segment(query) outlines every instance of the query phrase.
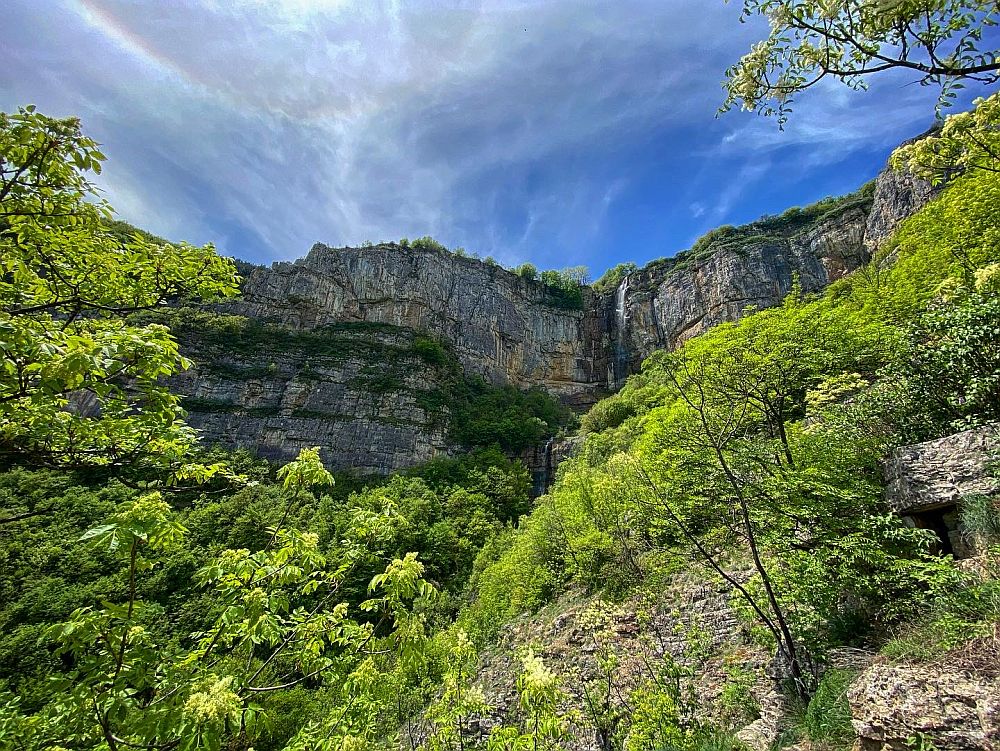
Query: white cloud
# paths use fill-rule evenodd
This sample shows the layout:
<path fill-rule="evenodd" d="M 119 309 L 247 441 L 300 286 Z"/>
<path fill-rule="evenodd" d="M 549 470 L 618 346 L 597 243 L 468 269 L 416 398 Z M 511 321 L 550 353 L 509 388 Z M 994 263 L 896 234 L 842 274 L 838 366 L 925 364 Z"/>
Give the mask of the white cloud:
<path fill-rule="evenodd" d="M 906 96 L 902 107 L 874 118 L 882 95 L 856 98 L 832 89 L 807 97 L 784 135 L 772 123 L 735 115 L 722 124 L 712 118 L 722 97 L 721 72 L 740 54 L 755 30 L 736 23 L 739 8 L 719 2 L 638 0 L 610 3 L 464 0 L 450 4 L 395 0 L 56 0 L 42 8 L 32 0 L 10 0 L 8 41 L 0 62 L 0 103 L 5 109 L 30 100 L 55 113 L 79 113 L 111 157 L 102 182 L 124 216 L 154 232 L 200 242 L 216 239 L 227 252 L 264 258 L 299 257 L 316 239 L 335 244 L 430 234 L 512 264 L 527 259 L 564 266 L 568 255 L 605 243 L 609 218 L 634 188 L 657 169 L 694 217 L 722 218 L 790 147 L 810 147 L 802 168 L 820 169 L 846 152 L 890 142 L 926 109 L 924 99 Z M 698 159 L 726 160 L 733 177 L 704 195 L 687 196 L 683 185 L 698 184 Z"/>

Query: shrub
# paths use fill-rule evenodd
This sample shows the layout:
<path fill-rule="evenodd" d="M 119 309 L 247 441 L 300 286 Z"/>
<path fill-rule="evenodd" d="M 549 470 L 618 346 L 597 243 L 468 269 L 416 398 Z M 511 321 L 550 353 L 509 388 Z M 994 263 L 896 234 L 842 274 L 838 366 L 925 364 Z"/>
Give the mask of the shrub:
<path fill-rule="evenodd" d="M 597 403 L 581 420 L 581 429 L 587 433 L 595 433 L 620 426 L 624 422 L 638 413 L 637 405 L 627 399 L 620 394 L 616 394 Z"/>
<path fill-rule="evenodd" d="M 848 745 L 854 740 L 855 734 L 851 721 L 851 711 L 847 698 L 847 690 L 857 676 L 856 671 L 843 669 L 829 669 L 822 677 L 815 693 L 804 712 L 801 722 L 802 728 L 809 739 L 815 742 L 825 742 Z"/>
<path fill-rule="evenodd" d="M 514 273 L 523 278 L 534 282 L 538 276 L 538 270 L 532 263 L 525 263 L 513 269 Z"/>
<path fill-rule="evenodd" d="M 411 242 L 411 247 L 418 250 L 422 250 L 447 251 L 446 246 L 429 236 L 425 236 L 416 239 Z"/>
<path fill-rule="evenodd" d="M 599 278 L 593 283 L 592 288 L 597 292 L 602 293 L 606 293 L 616 289 L 624 278 L 628 275 L 638 270 L 638 266 L 634 263 L 629 262 L 618 264 L 610 268 Z"/>

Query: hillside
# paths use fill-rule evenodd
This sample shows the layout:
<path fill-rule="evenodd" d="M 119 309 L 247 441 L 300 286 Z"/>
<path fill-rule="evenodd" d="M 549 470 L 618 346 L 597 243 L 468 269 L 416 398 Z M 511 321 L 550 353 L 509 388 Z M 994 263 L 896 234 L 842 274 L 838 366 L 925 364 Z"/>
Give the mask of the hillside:
<path fill-rule="evenodd" d="M 446 250 L 430 240 L 340 249 L 318 245 L 301 261 L 258 268 L 114 223 L 89 176 L 105 157 L 75 119 L 52 119 L 28 107 L 0 120 L 3 273 L 0 286 L 0 751 L 393 751 L 971 751 L 1000 749 L 1000 161 L 1000 94 L 895 152 L 890 168 L 858 193 L 711 232 L 685 253 L 581 287 L 572 273 L 513 271 Z"/>
<path fill-rule="evenodd" d="M 250 449 L 271 459 L 290 459 L 303 447 L 319 445 L 325 461 L 335 469 L 387 474 L 463 448 L 449 428 L 458 370 L 464 378 L 482 376 L 490 385 L 541 390 L 579 411 L 620 387 L 651 352 L 679 344 L 721 322 L 736 320 L 748 309 L 779 305 L 797 280 L 805 292 L 819 291 L 865 263 L 880 240 L 929 196 L 929 185 L 886 172 L 859 194 L 824 202 L 742 227 L 712 231 L 692 249 L 629 274 L 614 289 L 600 294 L 584 286 L 579 306 L 567 307 L 541 282 L 473 258 L 456 255 L 441 248 L 384 244 L 362 248 L 331 248 L 318 244 L 299 262 L 243 268 L 242 298 L 212 311 L 227 317 L 214 319 L 192 312 L 174 320 L 174 329 L 195 368 L 173 382 L 206 442 Z M 554 423 L 540 434 L 535 444 L 508 446 L 540 470 L 542 443 L 560 427 Z"/>

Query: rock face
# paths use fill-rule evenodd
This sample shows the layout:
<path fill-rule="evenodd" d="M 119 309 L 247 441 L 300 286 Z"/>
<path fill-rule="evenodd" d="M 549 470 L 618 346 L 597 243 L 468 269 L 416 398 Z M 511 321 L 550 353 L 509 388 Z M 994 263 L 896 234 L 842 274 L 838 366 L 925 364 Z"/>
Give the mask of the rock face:
<path fill-rule="evenodd" d="M 865 246 L 869 255 L 874 254 L 880 245 L 888 238 L 899 223 L 926 203 L 937 191 L 929 182 L 913 178 L 912 176 L 885 169 L 876 179 L 876 183 L 873 203 L 867 219 L 865 230 Z"/>
<path fill-rule="evenodd" d="M 249 345 L 238 347 L 221 337 L 209 338 L 204 333 L 180 332 L 189 356 L 200 364 L 173 380 L 174 389 L 188 397 L 189 422 L 203 433 L 206 442 L 251 449 L 265 458 L 285 461 L 295 456 L 302 447 L 320 446 L 329 467 L 365 474 L 383 473 L 429 460 L 447 450 L 446 421 L 439 402 L 442 373 L 414 348 L 414 332 L 391 327 L 363 328 L 340 325 L 295 335 L 278 327 L 263 330 L 267 336 L 233 333 L 233 337 L 253 338 Z"/>
<path fill-rule="evenodd" d="M 625 373 L 634 372 L 645 357 L 657 348 L 671 348 L 719 323 L 739 319 L 749 307 L 759 309 L 775 306 L 787 295 L 797 277 L 806 292 L 818 291 L 865 263 L 869 257 L 864 240 L 868 214 L 865 208 L 856 208 L 822 222 L 804 233 L 786 238 L 764 238 L 736 249 L 722 249 L 703 261 L 683 269 L 648 267 L 626 278 L 625 315 L 619 323 L 623 330 L 614 332 L 614 339 L 625 341 L 628 363 Z"/>
<path fill-rule="evenodd" d="M 1000 446 L 998 438 L 998 426 L 987 426 L 966 431 L 923 443 L 902 447 L 893 451 L 886 463 L 886 500 L 896 513 L 909 514 L 927 511 L 958 503 L 963 497 L 971 495 L 992 495 L 1000 489 L 1000 481 L 992 475 L 989 468 L 993 454 Z"/>
<path fill-rule="evenodd" d="M 855 731 L 859 734 L 861 751 L 892 751 L 915 748 L 923 734 L 941 751 L 998 751 L 1000 747 L 1000 678 L 980 676 L 939 665 L 927 666 L 876 664 L 864 672 L 848 693 Z"/>
<path fill-rule="evenodd" d="M 527 646 L 559 677 L 566 698 L 559 710 L 573 718 L 565 748 L 577 751 L 605 751 L 618 727 L 618 717 L 634 690 L 650 696 L 659 690 L 654 680 L 677 664 L 689 668 L 694 678 L 678 677 L 685 699 L 690 688 L 699 714 L 739 726 L 748 726 L 747 739 L 753 751 L 766 751 L 773 743 L 784 707 L 765 673 L 769 655 L 749 645 L 741 623 L 731 607 L 729 587 L 692 577 L 674 580 L 654 597 L 636 597 L 617 604 L 575 593 L 568 594 L 554 606 L 534 615 L 525 615 L 505 627 L 497 644 L 481 653 L 475 681 L 491 710 L 469 722 L 474 731 L 467 740 L 482 741 L 499 721 L 512 721 L 518 713 L 516 679 L 522 668 L 517 655 Z M 745 671 L 752 684 L 744 707 L 726 707 L 722 694 L 735 665 Z M 610 710 L 594 718 L 588 698 Z M 604 665 L 612 653 L 615 657 L 610 674 Z"/>
<path fill-rule="evenodd" d="M 940 539 L 942 552 L 954 554 L 958 558 L 974 557 L 984 550 L 985 541 L 960 530 L 959 504 L 964 498 L 975 496 L 996 496 L 1000 488 L 1000 483 L 991 470 L 995 454 L 1000 445 L 999 426 L 992 425 L 958 433 L 938 439 L 895 449 L 886 462 L 885 471 L 887 504 L 913 526 L 934 530 Z"/>
<path fill-rule="evenodd" d="M 467 374 L 480 374 L 493 383 L 541 387 L 571 406 L 584 408 L 616 388 L 656 349 L 672 347 L 718 323 L 737 319 L 748 309 L 779 304 L 798 278 L 805 291 L 818 291 L 868 260 L 871 246 L 930 194 L 914 180 L 883 175 L 871 200 L 849 202 L 798 231 L 751 235 L 736 248 L 724 246 L 703 257 L 655 263 L 626 277 L 615 291 L 601 295 L 585 287 L 580 307 L 566 307 L 541 283 L 522 278 L 498 266 L 442 250 L 385 245 L 335 249 L 317 243 L 304 259 L 263 268 L 243 264 L 244 298 L 218 310 L 257 321 L 271 321 L 287 333 L 287 344 L 230 358 L 224 347 L 206 353 L 196 332 L 181 344 L 201 366 L 176 384 L 190 398 L 191 422 L 203 431 L 206 441 L 250 447 L 279 460 L 293 456 L 302 445 L 321 445 L 334 468 L 386 472 L 420 462 L 449 449 L 445 428 L 423 403 L 436 375 L 418 362 L 404 374 L 389 372 L 377 357 L 326 359 L 320 364 L 296 343 L 303 335 L 346 326 L 383 327 L 389 337 L 425 335 L 445 343 Z M 397 386 L 368 393 L 366 383 Z"/>
<path fill-rule="evenodd" d="M 317 243 L 305 258 L 293 263 L 277 263 L 269 268 L 256 268 L 245 278 L 243 299 L 231 307 L 234 313 L 277 320 L 293 329 L 306 329 L 348 321 L 384 324 L 432 334 L 450 343 L 467 372 L 481 374 L 492 382 L 541 387 L 569 399 L 606 381 L 608 328 L 601 300 L 587 291 L 582 309 L 562 309 L 542 284 L 524 279 L 501 267 L 441 250 L 406 248 L 391 243 L 372 247 L 335 249 Z"/>

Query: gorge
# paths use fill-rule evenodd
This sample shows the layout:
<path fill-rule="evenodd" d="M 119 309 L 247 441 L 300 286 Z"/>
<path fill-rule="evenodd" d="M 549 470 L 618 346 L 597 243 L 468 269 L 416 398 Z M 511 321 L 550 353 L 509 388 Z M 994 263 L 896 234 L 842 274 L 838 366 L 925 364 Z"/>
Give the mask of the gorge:
<path fill-rule="evenodd" d="M 197 367 L 175 378 L 175 388 L 185 396 L 191 424 L 201 430 L 207 442 L 251 449 L 276 461 L 291 458 L 303 447 L 319 445 L 330 467 L 365 474 L 383 474 L 420 463 L 458 448 L 447 428 L 449 385 L 435 342 L 441 344 L 448 359 L 467 376 L 481 376 L 492 384 L 541 389 L 579 411 L 617 389 L 653 350 L 673 347 L 721 322 L 737 320 L 746 310 L 775 306 L 798 284 L 804 292 L 816 292 L 863 265 L 896 224 L 922 205 L 932 193 L 928 183 L 886 170 L 869 186 L 854 194 L 736 228 L 725 227 L 708 234 L 695 248 L 627 274 L 614 289 L 601 292 L 585 286 L 580 306 L 568 307 L 537 280 L 526 279 L 498 265 L 434 248 L 407 247 L 394 243 L 357 248 L 333 248 L 317 243 L 305 258 L 264 267 L 242 264 L 243 294 L 240 299 L 212 309 L 196 322 L 176 326 L 177 336 Z M 524 455 L 537 472 L 546 461 L 539 445 Z M 232 327 L 210 337 L 211 319 Z"/>

